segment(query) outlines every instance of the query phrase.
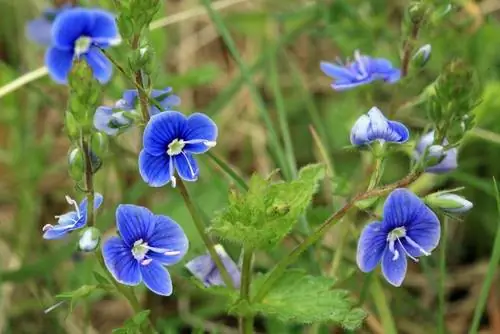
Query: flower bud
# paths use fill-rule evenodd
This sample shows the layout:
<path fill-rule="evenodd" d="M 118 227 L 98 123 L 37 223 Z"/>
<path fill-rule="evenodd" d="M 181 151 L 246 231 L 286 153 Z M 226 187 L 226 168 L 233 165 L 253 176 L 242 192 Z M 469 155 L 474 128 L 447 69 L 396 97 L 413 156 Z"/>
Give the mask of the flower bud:
<path fill-rule="evenodd" d="M 80 127 L 78 122 L 74 115 L 70 112 L 66 110 L 65 117 L 65 129 L 68 136 L 70 138 L 74 139 L 79 138 L 80 134 Z"/>
<path fill-rule="evenodd" d="M 473 203 L 458 195 L 451 193 L 439 192 L 426 196 L 425 201 L 428 205 L 442 210 L 449 213 L 463 213 L 469 211 L 473 207 Z"/>
<path fill-rule="evenodd" d="M 83 152 L 79 147 L 75 147 L 69 151 L 68 156 L 68 167 L 69 173 L 72 179 L 77 182 L 82 180 L 85 170 L 84 156 Z"/>
<path fill-rule="evenodd" d="M 108 144 L 108 140 L 107 136 L 103 133 L 99 132 L 93 132 L 91 136 L 91 149 L 97 156 L 101 156 L 102 155 L 106 152 Z"/>
<path fill-rule="evenodd" d="M 84 252 L 90 252 L 95 250 L 98 246 L 100 241 L 101 235 L 101 234 L 100 230 L 94 227 L 87 227 L 82 233 L 78 243 L 79 249 Z"/>
<path fill-rule="evenodd" d="M 416 53 L 414 55 L 412 59 L 412 65 L 418 68 L 421 68 L 425 66 L 430 58 L 432 48 L 430 44 L 426 44 L 418 49 Z"/>
<path fill-rule="evenodd" d="M 413 1 L 408 8 L 408 14 L 410 21 L 414 24 L 419 24 L 424 20 L 427 10 L 427 6 L 422 2 L 424 1 Z"/>

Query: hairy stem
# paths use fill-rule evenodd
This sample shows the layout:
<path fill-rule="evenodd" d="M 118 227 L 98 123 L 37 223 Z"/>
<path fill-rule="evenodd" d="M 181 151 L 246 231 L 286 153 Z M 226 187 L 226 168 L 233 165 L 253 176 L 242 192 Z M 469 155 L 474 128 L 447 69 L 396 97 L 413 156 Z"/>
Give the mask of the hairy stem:
<path fill-rule="evenodd" d="M 243 300 L 249 302 L 250 296 L 250 287 L 252 275 L 252 265 L 253 251 L 249 249 L 244 249 L 243 255 L 242 274 L 241 278 L 240 297 Z M 248 315 L 241 318 L 240 321 L 240 333 L 245 334 L 253 333 L 253 315 Z"/>
<path fill-rule="evenodd" d="M 407 37 L 403 44 L 403 51 L 401 63 L 401 77 L 405 77 L 408 73 L 411 56 L 414 47 L 414 43 L 418 36 L 418 35 L 420 28 L 420 23 L 413 23 L 411 29 L 410 36 Z"/>
<path fill-rule="evenodd" d="M 95 195 L 93 183 L 93 179 L 92 160 L 90 147 L 88 141 L 89 140 L 82 135 L 81 140 L 81 147 L 84 155 L 85 171 L 85 190 L 88 204 L 87 205 L 87 223 L 90 227 L 95 225 L 94 199 Z"/>

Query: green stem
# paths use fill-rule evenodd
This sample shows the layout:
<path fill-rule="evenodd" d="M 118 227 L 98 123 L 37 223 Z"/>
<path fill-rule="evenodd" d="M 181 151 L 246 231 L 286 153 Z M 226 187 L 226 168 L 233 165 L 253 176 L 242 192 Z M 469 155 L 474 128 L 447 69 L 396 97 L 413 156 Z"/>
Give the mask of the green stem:
<path fill-rule="evenodd" d="M 250 302 L 250 287 L 252 275 L 252 265 L 253 251 L 249 249 L 245 249 L 243 253 L 242 274 L 241 278 L 240 297 L 243 300 Z M 240 319 L 240 330 L 242 334 L 248 334 L 253 333 L 253 315 L 248 315 Z"/>
<path fill-rule="evenodd" d="M 87 199 L 88 204 L 87 205 L 87 222 L 88 226 L 92 227 L 95 223 L 94 200 L 95 195 L 93 183 L 93 174 L 92 167 L 91 152 L 89 144 L 88 139 L 83 137 L 83 134 L 81 137 L 81 147 L 84 155 L 85 169 L 85 188 Z"/>
<path fill-rule="evenodd" d="M 385 157 L 383 144 L 377 143 L 373 148 L 373 152 L 375 160 L 375 162 L 374 171 L 372 175 L 368 186 L 367 191 L 369 191 L 376 187 L 379 183 L 382 177 L 385 165 Z"/>
<path fill-rule="evenodd" d="M 146 124 L 150 117 L 149 112 L 149 108 L 148 104 L 149 94 L 146 93 L 143 80 L 142 72 L 140 69 L 135 72 L 135 82 L 137 87 L 139 87 L 138 92 L 139 102 L 144 124 Z M 132 49 L 137 50 L 139 47 L 140 35 L 138 34 L 133 37 L 132 44 Z"/>
<path fill-rule="evenodd" d="M 442 235 L 440 246 L 439 261 L 439 268 L 440 272 L 439 279 L 439 289 L 438 298 L 439 302 L 438 323 L 438 334 L 445 334 L 446 332 L 445 316 L 446 312 L 445 295 L 446 268 L 446 240 L 447 234 L 448 218 L 445 216 L 443 220 L 442 227 L 441 235 Z"/>
<path fill-rule="evenodd" d="M 343 217 L 350 209 L 354 207 L 356 202 L 369 198 L 383 195 L 397 188 L 406 187 L 417 179 L 421 173 L 415 172 L 400 180 L 394 183 L 371 190 L 357 195 L 340 209 L 334 213 L 321 225 L 299 244 L 293 249 L 291 253 L 276 264 L 260 287 L 260 289 L 256 294 L 254 300 L 257 301 L 261 301 L 267 294 L 274 284 L 282 275 L 288 266 L 296 261 L 302 253 L 321 238 L 324 234 L 327 231 Z"/>
<path fill-rule="evenodd" d="M 377 308 L 382 324 L 385 334 L 398 334 L 397 329 L 387 300 L 381 285 L 380 279 L 377 275 L 373 275 L 371 285 L 370 283 L 369 289 L 376 308 Z"/>
<path fill-rule="evenodd" d="M 215 154 L 209 151 L 208 150 L 205 154 L 231 178 L 242 190 L 247 191 L 248 191 L 249 188 L 244 179 L 226 162 Z"/>
<path fill-rule="evenodd" d="M 206 234 L 205 230 L 205 226 L 194 204 L 191 199 L 187 189 L 184 183 L 181 179 L 177 179 L 177 187 L 192 218 L 196 228 L 206 247 L 212 259 L 216 265 L 221 275 L 224 282 L 227 287 L 234 288 L 233 282 L 230 276 L 221 259 L 215 250 L 215 246 L 213 242 L 210 237 Z"/>

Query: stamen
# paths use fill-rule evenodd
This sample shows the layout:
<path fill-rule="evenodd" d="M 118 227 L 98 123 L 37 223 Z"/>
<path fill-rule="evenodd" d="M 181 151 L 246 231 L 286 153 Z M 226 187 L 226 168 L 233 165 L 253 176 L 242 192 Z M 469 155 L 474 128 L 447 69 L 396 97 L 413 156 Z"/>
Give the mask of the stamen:
<path fill-rule="evenodd" d="M 426 251 L 419 245 L 413 240 L 410 237 L 406 236 L 405 237 L 406 241 L 412 246 L 418 249 L 423 255 L 427 256 L 431 255 L 431 253 Z"/>
<path fill-rule="evenodd" d="M 355 60 L 359 67 L 362 77 L 366 77 L 367 76 L 367 72 L 365 64 L 363 59 L 358 49 L 354 53 Z"/>
<path fill-rule="evenodd" d="M 147 258 L 143 259 L 140 263 L 145 266 L 150 264 L 150 263 L 154 260 L 150 258 Z"/>
<path fill-rule="evenodd" d="M 172 188 L 176 188 L 176 177 L 172 175 L 170 179 L 172 186 Z"/>
<path fill-rule="evenodd" d="M 201 139 L 192 139 L 194 140 L 183 141 L 184 144 L 200 144 L 200 143 L 205 145 L 206 146 L 211 148 L 216 146 L 216 141 L 213 141 Z"/>
<path fill-rule="evenodd" d="M 42 231 L 45 232 L 48 230 L 52 229 L 54 226 L 50 224 L 47 224 L 43 226 Z"/>
<path fill-rule="evenodd" d="M 65 198 L 67 202 L 69 205 L 73 205 L 75 207 L 75 211 L 76 211 L 78 217 L 81 217 L 81 215 L 78 204 L 76 201 L 67 195 L 66 194 Z"/>
<path fill-rule="evenodd" d="M 400 245 L 404 251 L 406 255 L 414 261 L 417 262 L 419 262 L 418 259 L 410 255 L 408 251 L 405 248 L 402 243 L 400 239 L 399 238 L 397 239 Z"/>
<path fill-rule="evenodd" d="M 189 166 L 189 169 L 193 178 L 195 177 L 195 174 L 193 169 L 190 163 L 188 158 L 184 152 L 181 152 L 185 158 L 188 166 Z"/>
<path fill-rule="evenodd" d="M 180 253 L 180 251 L 167 251 L 163 253 L 164 255 L 171 256 L 179 255 Z"/>

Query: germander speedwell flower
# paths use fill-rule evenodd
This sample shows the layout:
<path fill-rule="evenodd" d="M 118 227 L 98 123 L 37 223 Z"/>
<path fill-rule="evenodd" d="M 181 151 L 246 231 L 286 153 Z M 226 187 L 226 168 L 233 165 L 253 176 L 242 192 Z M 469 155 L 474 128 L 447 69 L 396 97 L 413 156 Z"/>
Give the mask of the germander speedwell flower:
<path fill-rule="evenodd" d="M 357 253 L 357 263 L 362 272 L 371 272 L 381 261 L 382 272 L 387 281 L 395 286 L 400 286 L 405 277 L 407 268 L 407 256 L 418 263 L 417 257 L 430 255 L 431 251 L 437 246 L 440 238 L 440 223 L 435 213 L 425 205 L 423 201 L 411 192 L 405 189 L 395 189 L 388 197 L 384 205 L 382 221 L 373 222 L 365 226 L 359 239 Z"/>
<path fill-rule="evenodd" d="M 66 195 L 66 200 L 69 204 L 74 206 L 75 210 L 56 217 L 58 221 L 57 225 L 47 224 L 43 227 L 43 239 L 59 239 L 65 237 L 68 233 L 81 228 L 87 224 L 87 205 L 88 203 L 87 198 L 83 199 L 80 204 Z M 104 197 L 100 194 L 95 192 L 94 205 L 94 209 L 98 209 L 102 203 Z"/>
<path fill-rule="evenodd" d="M 126 285 L 134 286 L 143 281 L 148 288 L 156 294 L 168 296 L 172 294 L 172 282 L 169 274 L 164 265 L 172 265 L 180 261 L 188 249 L 188 240 L 182 228 L 174 221 L 167 216 L 155 215 L 147 209 L 139 206 L 122 204 L 118 206 L 116 213 L 117 228 L 121 237 L 112 237 L 104 243 L 102 250 L 106 267 L 117 281 Z"/>
<path fill-rule="evenodd" d="M 74 58 L 81 58 L 85 59 L 91 68 L 96 79 L 103 83 L 110 80 L 112 73 L 112 65 L 108 58 L 98 49 L 107 47 L 118 44 L 121 41 L 116 23 L 113 15 L 103 10 L 79 8 L 72 8 L 64 11 L 57 16 L 53 23 L 51 47 L 47 51 L 45 57 L 45 62 L 48 68 L 50 76 L 58 83 L 66 83 Z"/>
<path fill-rule="evenodd" d="M 443 146 L 439 145 L 433 145 L 434 139 L 434 131 L 431 131 L 420 138 L 418 143 L 415 148 L 414 156 L 417 161 L 422 159 L 427 149 L 428 149 L 427 156 L 428 160 L 430 158 L 442 159 L 440 162 L 432 166 L 427 167 L 425 171 L 429 173 L 437 173 L 435 174 L 450 172 L 458 167 L 457 158 L 458 160 L 458 152 L 457 148 L 452 148 L 445 151 Z M 445 137 L 442 144 L 445 146 L 448 145 L 448 142 Z"/>
<path fill-rule="evenodd" d="M 203 153 L 216 145 L 217 131 L 217 125 L 207 116 L 200 113 L 194 113 L 187 117 L 178 111 L 170 111 L 157 114 L 151 118 L 145 129 L 143 139 L 143 147 L 139 157 L 139 171 L 144 181 L 153 187 L 159 187 L 171 182 L 174 187 L 176 183 L 174 172 L 176 171 L 180 178 L 187 181 L 196 181 L 199 173 L 198 164 L 192 155 Z"/>
<path fill-rule="evenodd" d="M 357 146 L 364 145 L 377 141 L 381 142 L 404 143 L 409 139 L 409 131 L 405 125 L 399 122 L 388 120 L 377 107 L 372 107 L 367 114 L 360 116 L 351 129 L 350 140 L 353 145 Z"/>
<path fill-rule="evenodd" d="M 357 49 L 354 53 L 354 60 L 345 64 L 339 60 L 336 64 L 324 61 L 320 63 L 321 70 L 328 76 L 334 79 L 334 81 L 331 85 L 333 89 L 338 91 L 350 89 L 362 85 L 370 83 L 376 80 L 382 80 L 388 83 L 395 83 L 400 79 L 401 73 L 399 69 L 392 66 L 391 62 L 382 58 L 373 58 L 365 55 L 361 55 Z"/>

